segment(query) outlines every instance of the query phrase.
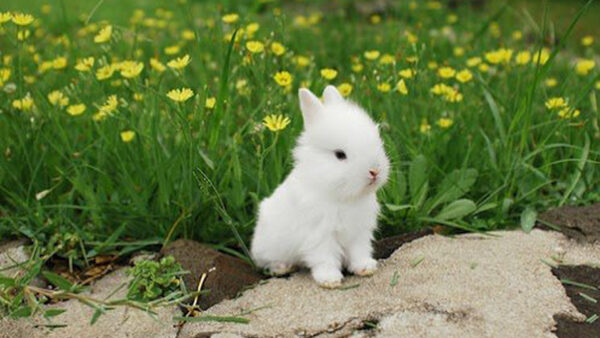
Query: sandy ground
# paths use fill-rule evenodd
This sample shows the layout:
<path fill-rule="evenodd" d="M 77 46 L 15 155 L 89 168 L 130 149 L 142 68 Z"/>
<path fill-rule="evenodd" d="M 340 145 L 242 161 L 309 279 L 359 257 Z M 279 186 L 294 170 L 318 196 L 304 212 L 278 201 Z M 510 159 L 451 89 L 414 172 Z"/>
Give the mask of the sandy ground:
<path fill-rule="evenodd" d="M 156 320 L 136 310 L 116 309 L 101 317 L 95 325 L 89 326 L 92 310 L 74 301 L 64 302 L 54 306 L 68 308 L 67 312 L 56 317 L 53 322 L 68 324 L 66 328 L 50 331 L 33 328 L 33 324 L 41 324 L 40 320 L 0 321 L 0 336 L 13 337 L 27 336 L 82 337 L 233 337 L 311 336 L 332 337 L 349 336 L 418 337 L 553 337 L 554 314 L 563 313 L 583 321 L 583 317 L 570 302 L 559 280 L 555 278 L 546 262 L 553 262 L 553 258 L 562 258 L 566 264 L 600 264 L 600 244 L 579 244 L 558 233 L 535 230 L 528 234 L 518 231 L 495 233 L 491 236 L 471 234 L 451 238 L 433 235 L 422 238 L 401 247 L 389 259 L 380 261 L 379 271 L 371 278 L 347 277 L 344 282 L 345 289 L 327 290 L 318 287 L 306 272 L 295 273 L 289 278 L 273 279 L 246 292 L 239 298 L 222 302 L 206 311 L 205 315 L 235 316 L 248 311 L 249 324 L 207 322 L 186 324 L 178 334 L 171 317 L 179 313 L 175 307 L 163 309 Z M 95 284 L 90 292 L 96 297 L 106 296 L 127 279 L 121 271 L 116 271 Z M 374 329 L 361 331 L 367 321 L 376 325 Z"/>

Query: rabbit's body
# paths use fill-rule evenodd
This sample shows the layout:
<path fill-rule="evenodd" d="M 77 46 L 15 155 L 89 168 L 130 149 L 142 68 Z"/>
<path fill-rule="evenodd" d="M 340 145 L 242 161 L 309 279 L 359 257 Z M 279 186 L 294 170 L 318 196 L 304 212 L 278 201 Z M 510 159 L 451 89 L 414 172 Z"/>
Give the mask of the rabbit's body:
<path fill-rule="evenodd" d="M 389 163 L 383 149 L 377 127 L 362 109 L 341 97 L 335 88 L 329 86 L 324 93 L 325 105 L 309 92 L 300 92 L 301 106 L 305 121 L 305 130 L 294 149 L 295 167 L 274 193 L 260 203 L 257 223 L 252 243 L 252 254 L 256 264 L 261 267 L 265 267 L 275 274 L 287 273 L 292 267 L 300 265 L 309 267 L 314 279 L 323 286 L 338 286 L 342 279 L 341 269 L 345 266 L 353 273 L 363 275 L 373 274 L 377 263 L 371 256 L 371 242 L 379 208 L 375 192 L 387 179 Z"/>

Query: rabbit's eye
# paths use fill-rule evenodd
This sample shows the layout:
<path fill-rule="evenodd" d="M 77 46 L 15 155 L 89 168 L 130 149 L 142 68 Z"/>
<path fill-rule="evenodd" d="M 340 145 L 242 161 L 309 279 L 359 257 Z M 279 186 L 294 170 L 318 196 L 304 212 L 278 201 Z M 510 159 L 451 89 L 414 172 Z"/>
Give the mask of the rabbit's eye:
<path fill-rule="evenodd" d="M 335 150 L 334 153 L 337 159 L 340 160 L 345 160 L 347 157 L 345 152 L 341 150 Z"/>

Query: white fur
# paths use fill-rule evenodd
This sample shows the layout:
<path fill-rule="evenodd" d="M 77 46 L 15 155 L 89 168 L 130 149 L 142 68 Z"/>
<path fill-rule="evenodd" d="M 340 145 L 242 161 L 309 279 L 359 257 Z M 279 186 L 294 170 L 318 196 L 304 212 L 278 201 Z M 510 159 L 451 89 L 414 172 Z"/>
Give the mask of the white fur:
<path fill-rule="evenodd" d="M 371 242 L 376 225 L 379 208 L 375 191 L 387 181 L 389 170 L 389 161 L 385 153 L 377 126 L 363 109 L 351 102 L 343 99 L 335 87 L 329 85 L 323 93 L 324 104 L 307 89 L 300 89 L 299 96 L 305 127 L 293 152 L 295 163 L 293 170 L 271 196 L 261 202 L 252 243 L 252 256 L 258 266 L 270 269 L 273 274 L 282 274 L 291 270 L 293 266 L 305 266 L 310 268 L 313 277 L 321 286 L 334 287 L 340 284 L 342 279 L 341 267 L 346 267 L 350 272 L 361 275 L 371 275 L 376 269 L 377 263 L 372 257 Z M 334 150 L 343 150 L 348 157 L 340 161 L 335 155 Z M 374 182 L 370 179 L 369 170 L 379 170 L 379 175 Z"/>

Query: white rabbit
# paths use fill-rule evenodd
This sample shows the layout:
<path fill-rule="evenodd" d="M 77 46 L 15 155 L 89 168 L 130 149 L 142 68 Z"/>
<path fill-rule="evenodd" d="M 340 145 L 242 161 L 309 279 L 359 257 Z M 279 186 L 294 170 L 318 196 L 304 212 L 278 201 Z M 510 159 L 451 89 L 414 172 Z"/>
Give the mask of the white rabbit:
<path fill-rule="evenodd" d="M 377 126 L 363 109 L 342 97 L 335 87 L 328 85 L 323 94 L 324 104 L 309 90 L 303 88 L 299 90 L 299 99 L 304 121 L 304 129 L 293 152 L 295 162 L 293 170 L 271 196 L 261 202 L 252 243 L 252 256 L 258 266 L 270 270 L 271 274 L 280 275 L 289 272 L 296 266 L 305 266 L 309 268 L 314 279 L 320 286 L 333 288 L 340 285 L 343 277 L 341 270 L 345 267 L 354 274 L 364 276 L 371 275 L 377 270 L 377 261 L 372 258 L 372 244 L 373 232 L 376 228 L 379 205 L 376 198 L 376 190 L 387 181 L 389 170 L 389 161 L 385 153 Z"/>

